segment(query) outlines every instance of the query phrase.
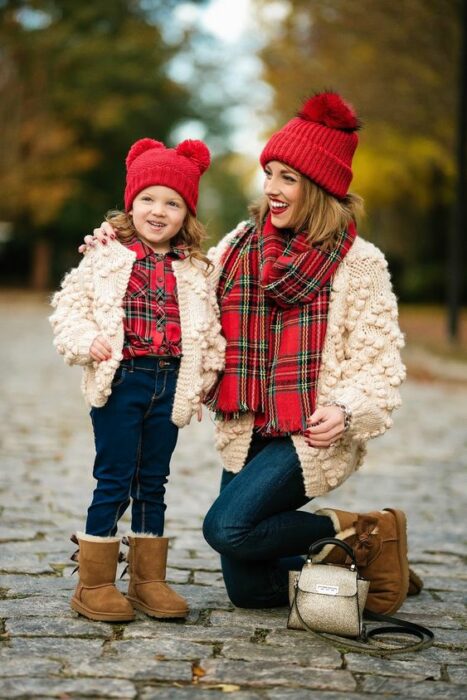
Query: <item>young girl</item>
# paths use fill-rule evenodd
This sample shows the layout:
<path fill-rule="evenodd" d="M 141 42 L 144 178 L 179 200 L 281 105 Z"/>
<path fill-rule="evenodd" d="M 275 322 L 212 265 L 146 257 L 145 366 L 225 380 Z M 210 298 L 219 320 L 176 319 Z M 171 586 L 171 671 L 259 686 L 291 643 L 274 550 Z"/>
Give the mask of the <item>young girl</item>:
<path fill-rule="evenodd" d="M 201 141 L 184 141 L 173 150 L 152 139 L 141 139 L 131 147 L 126 160 L 125 212 L 111 212 L 108 217 L 124 244 L 114 240 L 87 253 L 80 265 L 67 274 L 52 302 L 55 310 L 50 319 L 55 335 L 54 343 L 68 364 L 83 364 L 82 390 L 91 408 L 96 450 L 93 475 L 98 482 L 87 515 L 85 533 L 77 533 L 79 570 L 79 582 L 71 601 L 72 608 L 91 620 L 124 621 L 134 619 L 134 607 L 153 617 L 185 617 L 188 611 L 187 602 L 165 583 L 168 538 L 164 538 L 165 485 L 178 432 L 200 408 L 201 397 L 211 388 L 223 363 L 223 349 L 215 293 L 209 282 L 210 264 L 199 248 L 204 229 L 196 218 L 199 179 L 210 163 L 209 151 Z M 130 581 L 126 599 L 114 586 L 119 553 L 118 522 L 132 499 L 129 563 Z"/>

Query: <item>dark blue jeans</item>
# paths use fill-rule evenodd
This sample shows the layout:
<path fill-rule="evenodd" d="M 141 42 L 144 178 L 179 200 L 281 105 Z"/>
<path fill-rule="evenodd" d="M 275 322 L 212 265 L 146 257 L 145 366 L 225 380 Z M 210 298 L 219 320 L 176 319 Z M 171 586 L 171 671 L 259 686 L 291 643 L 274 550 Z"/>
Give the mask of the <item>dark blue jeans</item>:
<path fill-rule="evenodd" d="M 221 493 L 206 515 L 203 527 L 205 539 L 221 556 L 222 569 L 227 592 L 232 602 L 238 607 L 259 608 L 280 606 L 288 604 L 288 570 L 300 569 L 303 564 L 302 555 L 306 554 L 311 543 L 321 538 L 334 536 L 335 532 L 330 518 L 296 510 L 311 500 L 305 494 L 302 473 L 297 454 L 290 438 L 265 438 L 255 435 L 244 468 L 237 474 L 224 471 L 221 483 Z"/>
<path fill-rule="evenodd" d="M 171 457 L 177 441 L 178 429 L 170 420 L 180 360 L 173 358 L 143 357 L 132 360 L 124 360 L 117 371 L 112 386 L 112 392 L 106 404 L 100 408 L 92 408 L 91 415 L 94 431 L 96 453 L 93 474 L 97 484 L 88 513 L 85 533 L 100 536 L 112 536 L 116 534 L 118 521 L 132 500 L 132 514 L 131 527 L 133 532 L 162 535 L 164 528 L 165 505 L 164 501 L 165 487 L 169 474 Z"/>

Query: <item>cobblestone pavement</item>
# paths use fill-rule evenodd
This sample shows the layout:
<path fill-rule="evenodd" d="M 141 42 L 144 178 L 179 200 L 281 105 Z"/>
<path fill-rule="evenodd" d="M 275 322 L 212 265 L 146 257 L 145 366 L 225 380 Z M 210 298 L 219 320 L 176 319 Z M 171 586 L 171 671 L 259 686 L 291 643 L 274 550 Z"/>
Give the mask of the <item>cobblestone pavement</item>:
<path fill-rule="evenodd" d="M 465 415 L 467 388 L 453 383 L 430 385 L 407 383 L 404 388 L 404 405 L 397 415 L 395 429 L 371 444 L 365 468 L 319 505 L 365 510 L 395 505 L 409 512 L 410 559 L 427 584 L 420 597 L 407 600 L 402 613 L 435 629 L 436 645 L 423 652 L 387 660 L 340 651 L 301 632 L 286 631 L 286 609 L 248 611 L 232 608 L 224 590 L 217 557 L 202 540 L 201 518 L 216 495 L 220 467 L 212 445 L 212 422 L 208 419 L 181 432 L 168 491 L 167 535 L 173 537 L 168 578 L 190 602 L 191 611 L 187 622 L 154 622 L 141 614 L 129 625 L 90 623 L 69 610 L 69 598 L 77 578 L 71 576 L 69 533 L 81 527 L 93 484 L 90 474 L 93 448 L 88 415 L 78 389 L 80 370 L 66 368 L 52 349 L 47 306 L 36 299 L 2 294 L 0 298 L 1 348 L 1 422 L 2 456 L 0 482 L 0 698 L 53 697 L 63 698 L 218 699 L 230 693 L 235 700 L 333 698 L 467 698 L 463 594 L 467 577 L 463 548 L 466 445 Z"/>

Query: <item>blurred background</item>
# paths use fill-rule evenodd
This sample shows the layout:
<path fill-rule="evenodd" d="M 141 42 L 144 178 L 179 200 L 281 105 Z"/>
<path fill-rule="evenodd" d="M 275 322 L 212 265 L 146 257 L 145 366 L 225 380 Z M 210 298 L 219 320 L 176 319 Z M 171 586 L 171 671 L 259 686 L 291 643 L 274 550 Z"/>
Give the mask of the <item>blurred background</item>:
<path fill-rule="evenodd" d="M 464 376 L 467 357 L 467 288 L 465 272 L 465 98 L 463 91 L 465 56 L 465 0 L 276 0 L 201 0 L 193 3 L 174 0 L 92 0 L 0 0 L 0 276 L 4 296 L 44 293 L 57 286 L 66 269 L 80 262 L 76 247 L 110 208 L 122 207 L 125 156 L 133 140 L 149 135 L 172 145 L 184 138 L 205 138 L 213 152 L 213 166 L 203 179 L 199 212 L 213 243 L 245 217 L 248 205 L 262 190 L 258 156 L 267 135 L 290 118 L 310 92 L 334 88 L 355 106 L 364 123 L 354 167 L 352 190 L 365 197 L 367 215 L 360 225 L 361 235 L 377 244 L 387 256 L 401 307 L 401 323 L 409 342 L 411 372 L 422 379 L 440 374 L 447 380 Z"/>

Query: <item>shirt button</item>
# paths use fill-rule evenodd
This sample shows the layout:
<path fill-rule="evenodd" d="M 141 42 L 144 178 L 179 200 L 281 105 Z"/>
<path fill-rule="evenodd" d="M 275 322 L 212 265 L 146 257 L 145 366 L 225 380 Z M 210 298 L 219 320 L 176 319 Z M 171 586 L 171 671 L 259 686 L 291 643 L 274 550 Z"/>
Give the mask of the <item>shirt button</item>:
<path fill-rule="evenodd" d="M 159 282 L 163 282 L 163 278 L 162 277 L 158 277 L 157 280 Z"/>

